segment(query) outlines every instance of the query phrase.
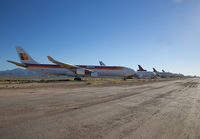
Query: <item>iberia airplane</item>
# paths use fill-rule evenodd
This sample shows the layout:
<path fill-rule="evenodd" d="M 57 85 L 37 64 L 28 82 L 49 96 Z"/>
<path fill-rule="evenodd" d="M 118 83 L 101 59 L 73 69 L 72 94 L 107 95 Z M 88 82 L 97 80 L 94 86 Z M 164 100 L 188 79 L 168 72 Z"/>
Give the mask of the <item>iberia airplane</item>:
<path fill-rule="evenodd" d="M 163 78 L 167 78 L 180 77 L 184 77 L 184 75 L 182 74 L 178 74 L 169 72 L 165 72 L 163 69 L 162 72 L 157 71 L 154 67 L 153 69 L 153 72 L 157 74 L 156 75 Z"/>
<path fill-rule="evenodd" d="M 166 78 L 171 76 L 171 74 L 166 73 L 163 69 L 163 72 L 161 72 L 157 71 L 154 67 L 153 69 L 153 72 L 158 76 L 162 78 Z"/>
<path fill-rule="evenodd" d="M 153 72 L 158 76 L 162 78 L 166 78 L 171 76 L 167 73 L 165 72 L 160 72 L 158 71 L 154 68 L 153 67 Z M 164 71 L 164 70 L 163 69 L 163 71 Z"/>
<path fill-rule="evenodd" d="M 53 75 L 65 75 L 70 77 L 74 77 L 74 80 L 81 80 L 81 77 L 112 77 L 110 78 L 116 77 L 126 79 L 131 78 L 136 76 L 136 72 L 132 69 L 127 67 L 119 66 L 101 66 L 81 65 L 74 65 L 66 63 L 64 63 L 54 60 L 52 57 L 48 56 L 48 58 L 53 64 L 40 64 L 34 60 L 32 58 L 22 47 L 16 47 L 17 52 L 19 56 L 21 63 L 16 62 L 12 61 L 7 61 L 18 66 L 26 68 L 30 70 L 42 73 Z"/>
<path fill-rule="evenodd" d="M 139 68 L 136 73 L 137 75 L 137 77 L 142 78 L 156 78 L 157 77 L 155 73 L 150 71 L 145 70 L 140 66 L 142 65 L 138 65 L 138 69 Z"/>

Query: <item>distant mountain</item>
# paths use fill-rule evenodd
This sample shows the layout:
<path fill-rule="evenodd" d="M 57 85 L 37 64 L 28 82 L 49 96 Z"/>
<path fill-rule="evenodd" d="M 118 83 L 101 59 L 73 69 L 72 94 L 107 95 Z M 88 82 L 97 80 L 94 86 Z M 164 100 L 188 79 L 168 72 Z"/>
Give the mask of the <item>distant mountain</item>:
<path fill-rule="evenodd" d="M 36 72 L 26 69 L 16 68 L 17 69 L 10 70 L 0 71 L 0 77 L 56 77 L 52 75 L 43 74 Z"/>

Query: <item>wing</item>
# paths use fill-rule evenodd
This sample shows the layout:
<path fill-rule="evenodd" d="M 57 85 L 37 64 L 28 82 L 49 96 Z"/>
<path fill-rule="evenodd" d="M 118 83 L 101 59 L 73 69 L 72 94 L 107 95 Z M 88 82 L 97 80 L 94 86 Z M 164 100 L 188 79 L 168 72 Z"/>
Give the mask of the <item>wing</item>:
<path fill-rule="evenodd" d="M 78 67 L 78 66 L 66 63 L 64 63 L 57 61 L 51 57 L 49 55 L 48 58 L 52 63 L 59 65 L 63 68 L 70 70 L 76 73 L 77 73 L 78 68 L 79 69 L 83 69 L 83 68 Z M 90 73 L 91 75 L 92 71 L 88 69 L 84 69 L 86 72 L 86 73 Z"/>
<path fill-rule="evenodd" d="M 77 66 L 73 65 L 65 63 L 64 63 L 57 61 L 51 57 L 49 56 L 47 56 L 48 58 L 51 62 L 60 66 L 63 68 L 65 68 L 75 72 L 77 68 L 80 68 Z"/>

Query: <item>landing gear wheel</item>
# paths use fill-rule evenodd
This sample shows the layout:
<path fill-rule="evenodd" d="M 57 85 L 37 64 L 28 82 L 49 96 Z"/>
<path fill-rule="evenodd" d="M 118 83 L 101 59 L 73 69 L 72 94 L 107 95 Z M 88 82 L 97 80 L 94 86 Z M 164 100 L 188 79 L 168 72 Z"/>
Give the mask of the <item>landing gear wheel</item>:
<path fill-rule="evenodd" d="M 81 81 L 82 79 L 78 77 L 75 77 L 74 80 L 77 81 Z"/>
<path fill-rule="evenodd" d="M 124 77 L 123 79 L 125 82 L 127 78 Z"/>

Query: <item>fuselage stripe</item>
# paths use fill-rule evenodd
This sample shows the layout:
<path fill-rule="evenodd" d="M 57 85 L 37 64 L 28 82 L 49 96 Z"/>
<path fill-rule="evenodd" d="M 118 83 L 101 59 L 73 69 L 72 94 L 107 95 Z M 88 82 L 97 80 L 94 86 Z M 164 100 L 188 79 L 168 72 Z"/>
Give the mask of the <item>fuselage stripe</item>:
<path fill-rule="evenodd" d="M 81 68 L 92 69 L 107 70 L 120 70 L 124 68 L 125 67 L 119 66 L 93 66 L 79 65 L 75 65 Z M 47 64 L 28 64 L 28 67 L 33 67 L 48 68 L 63 68 L 59 65 Z"/>

